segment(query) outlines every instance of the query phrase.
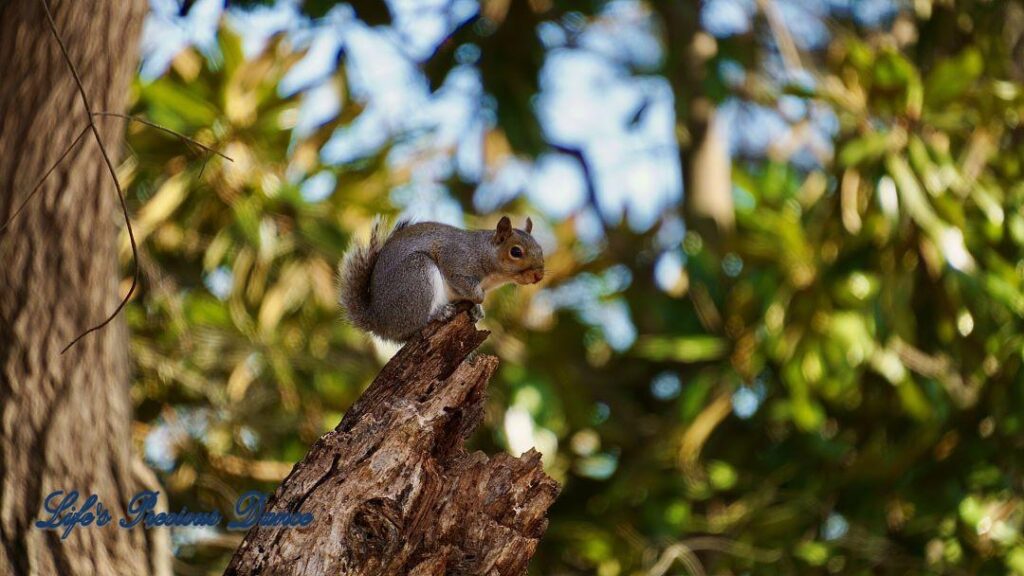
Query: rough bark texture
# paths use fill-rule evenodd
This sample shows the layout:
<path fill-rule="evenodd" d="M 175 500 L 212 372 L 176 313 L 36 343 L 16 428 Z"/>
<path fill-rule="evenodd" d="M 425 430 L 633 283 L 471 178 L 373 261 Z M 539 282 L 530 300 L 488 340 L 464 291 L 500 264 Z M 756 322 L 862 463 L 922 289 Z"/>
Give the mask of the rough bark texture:
<path fill-rule="evenodd" d="M 63 542 L 55 532 L 35 529 L 45 495 L 56 489 L 95 493 L 116 519 L 123 516 L 123 506 L 135 491 L 155 485 L 152 474 L 131 455 L 126 329 L 121 321 L 89 336 L 62 356 L 59 350 L 82 331 L 102 320 L 118 303 L 116 244 L 118 211 L 114 189 L 91 133 L 51 176 L 36 197 L 0 237 L 0 557 L 0 574 L 112 574 L 170 574 L 170 556 L 164 531 L 79 528 Z M 89 121 L 72 77 L 49 28 L 40 0 L 0 0 L 0 222 L 6 221 L 52 163 Z M 95 109 L 122 112 L 136 67 L 139 35 L 146 8 L 146 0 L 88 1 L 50 0 L 51 11 Z M 114 155 L 121 147 L 123 125 L 107 121 L 99 127 L 108 150 Z"/>
<path fill-rule="evenodd" d="M 278 488 L 268 509 L 272 512 L 303 510 L 315 514 L 315 522 L 306 529 L 254 528 L 248 534 L 227 568 L 226 575 L 398 575 L 431 576 L 461 575 L 520 576 L 525 569 L 547 525 L 546 514 L 560 487 L 542 471 L 539 453 L 532 451 L 516 459 L 504 453 L 489 459 L 482 452 L 468 453 L 463 448 L 464 439 L 481 421 L 486 384 L 499 363 L 492 355 L 465 359 L 486 338 L 487 332 L 477 331 L 465 313 L 459 313 L 449 324 L 428 326 L 420 337 L 408 343 L 388 364 L 336 429 L 323 436 Z"/>

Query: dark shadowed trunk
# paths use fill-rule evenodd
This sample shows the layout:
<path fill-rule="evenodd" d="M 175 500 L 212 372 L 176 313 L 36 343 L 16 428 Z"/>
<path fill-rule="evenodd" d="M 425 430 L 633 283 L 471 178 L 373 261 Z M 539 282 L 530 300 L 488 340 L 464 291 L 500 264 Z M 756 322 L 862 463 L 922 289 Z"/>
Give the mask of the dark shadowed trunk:
<path fill-rule="evenodd" d="M 0 238 L 0 548 L 0 574 L 169 574 L 170 556 L 164 531 L 122 530 L 114 527 L 77 529 L 63 542 L 55 532 L 35 529 L 45 495 L 54 490 L 77 490 L 85 495 L 95 493 L 116 519 L 124 515 L 123 506 L 135 491 L 155 486 L 152 475 L 131 454 L 126 328 L 120 320 L 87 337 L 62 356 L 59 351 L 80 332 L 103 320 L 119 301 L 116 244 L 119 216 L 114 188 L 92 134 L 87 135 Z M 0 0 L 0 221 L 6 221 L 50 166 L 88 123 L 87 115 L 39 0 Z M 123 112 L 137 63 L 139 36 L 146 7 L 145 0 L 89 1 L 49 0 L 53 16 L 95 110 Z M 122 124 L 108 121 L 99 128 L 108 150 L 115 155 L 122 145 Z"/>
<path fill-rule="evenodd" d="M 715 246 L 727 238 L 734 226 L 734 210 L 732 197 L 731 168 L 726 143 L 717 125 L 715 104 L 704 91 L 707 63 L 717 50 L 714 38 L 702 30 L 700 18 L 703 2 L 692 0 L 665 0 L 652 4 L 661 16 L 667 52 L 666 75 L 673 89 L 677 119 L 685 128 L 685 137 L 680 140 L 680 159 L 685 186 L 684 211 L 688 227 L 702 234 Z"/>
<path fill-rule="evenodd" d="M 276 491 L 269 512 L 301 511 L 315 514 L 313 525 L 303 529 L 257 528 L 250 530 L 227 570 L 227 575 L 254 575 L 258 574 L 320 576 L 343 574 L 350 576 L 406 575 L 423 576 L 522 576 L 547 525 L 546 512 L 558 493 L 558 485 L 543 473 L 538 452 L 532 451 L 516 459 L 504 453 L 490 459 L 481 452 L 466 453 L 462 441 L 481 421 L 487 383 L 499 363 L 491 355 L 465 360 L 488 334 L 475 329 L 464 312 L 446 325 L 428 327 L 423 335 L 410 342 L 388 363 L 356 405 L 348 411 L 338 427 L 321 438 Z"/>

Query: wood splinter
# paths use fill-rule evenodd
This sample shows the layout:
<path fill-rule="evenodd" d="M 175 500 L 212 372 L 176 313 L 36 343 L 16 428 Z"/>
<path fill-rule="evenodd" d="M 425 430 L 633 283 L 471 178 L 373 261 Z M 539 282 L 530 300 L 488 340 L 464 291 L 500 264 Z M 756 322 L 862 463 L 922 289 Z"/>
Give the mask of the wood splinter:
<path fill-rule="evenodd" d="M 463 441 L 481 423 L 487 383 L 499 364 L 495 356 L 481 355 L 466 359 L 489 334 L 476 329 L 464 307 L 448 323 L 432 323 L 403 347 L 385 367 L 337 427 L 320 438 L 277 489 L 267 506 L 267 512 L 312 512 L 316 520 L 306 528 L 255 527 L 249 531 L 228 566 L 225 575 L 299 575 L 522 576 L 547 526 L 546 512 L 558 495 L 559 485 L 543 472 L 539 453 L 533 449 L 518 458 L 502 453 L 490 458 L 481 452 L 467 453 Z"/>

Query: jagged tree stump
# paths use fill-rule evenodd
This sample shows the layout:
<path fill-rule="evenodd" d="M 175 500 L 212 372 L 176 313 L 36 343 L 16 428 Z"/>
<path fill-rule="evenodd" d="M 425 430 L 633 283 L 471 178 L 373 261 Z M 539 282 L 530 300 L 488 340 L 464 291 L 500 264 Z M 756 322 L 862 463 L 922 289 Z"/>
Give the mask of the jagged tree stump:
<path fill-rule="evenodd" d="M 279 487 L 268 505 L 269 512 L 306 511 L 316 515 L 313 524 L 305 528 L 256 527 L 250 530 L 230 563 L 225 575 L 387 575 L 440 576 L 453 575 L 522 576 L 547 525 L 546 512 L 558 494 L 559 485 L 542 471 L 539 453 L 533 450 L 516 459 L 504 453 L 490 458 L 480 452 L 466 453 L 463 441 L 481 421 L 486 387 L 499 362 L 493 355 L 466 359 L 483 341 L 489 332 L 477 330 L 464 311 L 447 323 L 429 325 L 385 366 L 380 374 L 334 430 L 321 437 Z"/>

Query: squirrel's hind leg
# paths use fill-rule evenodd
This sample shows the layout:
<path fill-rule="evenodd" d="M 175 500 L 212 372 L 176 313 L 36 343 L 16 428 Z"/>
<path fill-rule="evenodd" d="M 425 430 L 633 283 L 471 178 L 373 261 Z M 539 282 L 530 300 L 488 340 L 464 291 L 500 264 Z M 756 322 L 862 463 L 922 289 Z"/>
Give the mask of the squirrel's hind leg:
<path fill-rule="evenodd" d="M 406 342 L 430 321 L 435 318 L 435 314 L 448 303 L 443 291 L 438 292 L 438 282 L 442 281 L 441 274 L 436 265 L 427 255 L 420 253 L 413 253 L 401 260 L 395 261 L 394 266 L 377 268 L 374 272 L 373 301 L 374 310 L 377 320 L 374 332 L 384 338 L 399 342 Z"/>

